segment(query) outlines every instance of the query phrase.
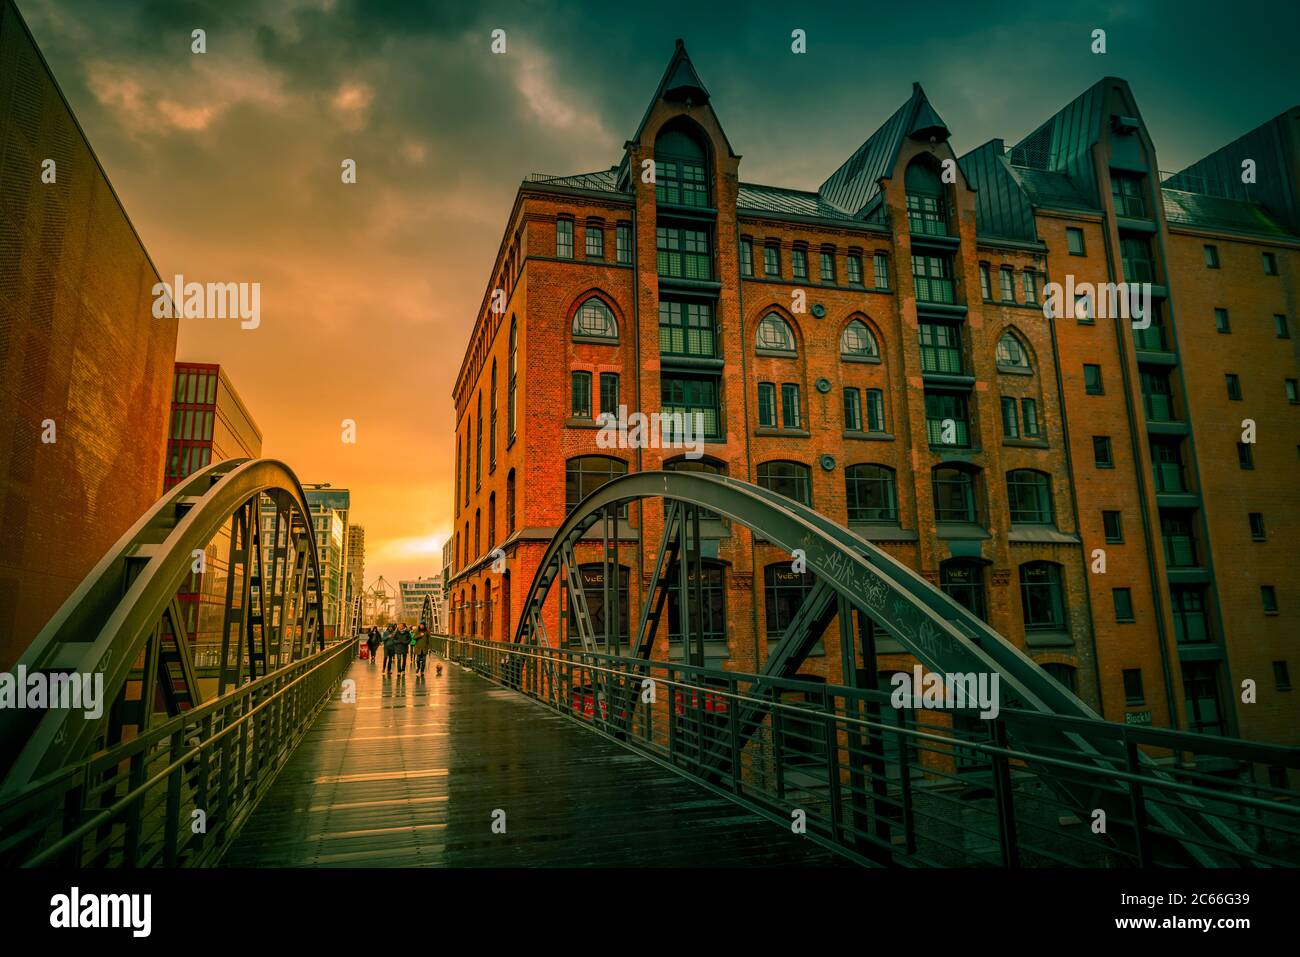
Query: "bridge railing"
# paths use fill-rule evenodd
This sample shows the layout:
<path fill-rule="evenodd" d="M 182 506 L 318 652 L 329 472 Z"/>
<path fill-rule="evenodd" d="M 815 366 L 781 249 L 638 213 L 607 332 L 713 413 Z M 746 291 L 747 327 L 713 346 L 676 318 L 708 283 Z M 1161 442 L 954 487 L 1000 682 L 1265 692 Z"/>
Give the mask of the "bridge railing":
<path fill-rule="evenodd" d="M 349 637 L 156 726 L 134 738 L 40 779 L 0 803 L 0 866 L 128 867 L 209 865 L 217 862 L 321 708 L 327 703 L 354 656 L 357 639 Z"/>
<path fill-rule="evenodd" d="M 1196 842 L 1240 864 L 1293 866 L 1300 861 L 1300 796 L 1277 783 L 1278 769 L 1300 770 L 1300 749 L 1010 710 L 986 720 L 973 712 L 893 707 L 889 693 L 751 675 L 675 663 L 454 637 L 438 637 L 435 650 L 502 685 L 515 689 L 754 811 L 861 862 L 938 866 L 1139 866 L 1164 863 L 1154 851 L 1164 837 Z M 1046 722 L 1086 743 L 1121 742 L 1123 760 L 1082 760 L 1077 750 L 1054 754 L 1021 750 L 1014 743 L 1036 722 Z M 1173 806 L 1191 798 L 1231 834 L 1223 840 L 1165 832 L 1152 816 L 1155 805 Z M 1045 781 L 1049 775 L 1072 776 L 1096 794 L 1121 795 L 1130 813 L 1106 819 L 1093 807 L 1068 805 Z"/>

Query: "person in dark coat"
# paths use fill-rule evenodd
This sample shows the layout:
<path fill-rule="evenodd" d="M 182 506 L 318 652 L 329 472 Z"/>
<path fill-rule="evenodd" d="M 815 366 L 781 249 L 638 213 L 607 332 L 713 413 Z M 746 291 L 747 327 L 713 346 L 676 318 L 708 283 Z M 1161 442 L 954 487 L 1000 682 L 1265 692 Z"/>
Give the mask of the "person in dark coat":
<path fill-rule="evenodd" d="M 384 664 L 383 668 L 385 677 L 393 672 L 393 665 L 398 652 L 398 636 L 395 624 L 389 623 L 383 636 Z"/>
<path fill-rule="evenodd" d="M 380 635 L 377 627 L 373 626 L 368 631 L 367 644 L 371 663 L 373 663 L 376 657 L 378 647 L 381 641 Z"/>

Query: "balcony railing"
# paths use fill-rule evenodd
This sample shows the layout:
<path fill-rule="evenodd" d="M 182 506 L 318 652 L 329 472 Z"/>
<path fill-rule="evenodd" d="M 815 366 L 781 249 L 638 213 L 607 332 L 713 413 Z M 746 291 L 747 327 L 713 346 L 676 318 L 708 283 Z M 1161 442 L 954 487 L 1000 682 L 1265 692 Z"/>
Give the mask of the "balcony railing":
<path fill-rule="evenodd" d="M 1122 261 L 1124 280 L 1129 283 L 1154 283 L 1156 274 L 1154 261 L 1150 259 L 1138 258 L 1124 258 Z"/>
<path fill-rule="evenodd" d="M 955 300 L 954 283 L 952 279 L 914 275 L 914 279 L 917 301 L 941 304 L 953 304 Z"/>
<path fill-rule="evenodd" d="M 959 375 L 963 373 L 963 367 L 961 349 L 953 347 L 921 344 L 920 349 L 923 372 Z"/>
<path fill-rule="evenodd" d="M 970 446 L 970 429 L 969 424 L 965 419 L 957 418 L 951 419 L 955 426 L 953 435 L 954 441 L 950 442 L 944 441 L 944 424 L 949 419 L 940 419 L 928 418 L 926 423 L 929 443 L 933 446 L 946 446 L 956 448 L 966 448 Z"/>
<path fill-rule="evenodd" d="M 659 334 L 661 355 L 698 358 L 715 358 L 717 353 L 714 331 L 709 328 L 660 325 Z"/>
<path fill-rule="evenodd" d="M 1170 568 L 1179 568 L 1196 567 L 1198 564 L 1196 542 L 1195 538 L 1189 535 L 1164 535 L 1163 540 L 1166 564 Z"/>
<path fill-rule="evenodd" d="M 1179 421 L 1175 412 L 1171 395 L 1144 393 L 1143 402 L 1147 421 L 1156 422 L 1174 422 Z"/>
<path fill-rule="evenodd" d="M 940 213 L 914 210 L 908 210 L 910 232 L 916 234 L 942 236 L 948 236 L 949 232 L 946 221 Z"/>
<path fill-rule="evenodd" d="M 1152 325 L 1142 329 L 1133 329 L 1135 348 L 1141 351 L 1162 352 L 1170 351 L 1167 341 L 1165 329 L 1162 325 Z"/>
<path fill-rule="evenodd" d="M 1153 467 L 1156 491 L 1160 493 L 1180 493 L 1188 491 L 1183 467 L 1180 463 L 1166 462 L 1154 462 Z"/>

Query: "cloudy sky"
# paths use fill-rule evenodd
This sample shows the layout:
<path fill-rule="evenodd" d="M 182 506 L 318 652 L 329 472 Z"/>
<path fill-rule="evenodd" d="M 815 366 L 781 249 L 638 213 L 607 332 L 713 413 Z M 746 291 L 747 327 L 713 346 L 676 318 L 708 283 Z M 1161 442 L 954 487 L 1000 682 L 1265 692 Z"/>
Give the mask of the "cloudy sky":
<path fill-rule="evenodd" d="M 951 128 L 958 153 L 998 136 L 1012 143 L 1104 74 L 1129 79 L 1167 169 L 1176 169 L 1295 104 L 1300 90 L 1296 4 L 1112 3 L 744 4 L 742 15 L 713 3 L 465 3 L 382 0 L 17 0 L 29 25 L 161 273 L 202 281 L 260 281 L 262 322 L 255 331 L 231 322 L 182 320 L 178 358 L 222 363 L 265 434 L 263 454 L 285 459 L 304 481 L 351 487 L 354 519 L 368 528 L 367 579 L 433 573 L 449 528 L 454 425 L 451 388 L 519 181 L 529 172 L 574 173 L 611 166 L 641 117 L 678 36 L 683 37 L 749 181 L 813 189 L 903 101 L 917 79 Z M 1088 47 L 1093 29 L 1107 30 L 1107 54 L 1095 56 Z M 339 182 L 343 159 L 357 162 L 357 185 Z M 191 30 L 206 30 L 207 54 L 191 53 Z M 807 54 L 790 53 L 794 28 L 807 31 Z M 357 421 L 357 445 L 339 440 L 346 417 Z M 506 54 L 489 49 L 493 29 L 506 30 Z"/>

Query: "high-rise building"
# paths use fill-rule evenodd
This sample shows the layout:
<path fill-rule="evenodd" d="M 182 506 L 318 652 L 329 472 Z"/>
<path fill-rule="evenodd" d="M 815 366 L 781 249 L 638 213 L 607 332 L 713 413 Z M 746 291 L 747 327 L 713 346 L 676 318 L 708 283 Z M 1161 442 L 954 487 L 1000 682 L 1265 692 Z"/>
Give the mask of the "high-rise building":
<path fill-rule="evenodd" d="M 350 525 L 348 529 L 345 558 L 348 578 L 347 605 L 350 625 L 353 631 L 359 630 L 362 623 L 363 601 L 365 586 L 365 528 L 359 525 Z"/>
<path fill-rule="evenodd" d="M 348 624 L 347 605 L 347 555 L 345 547 L 349 528 L 350 494 L 348 489 L 307 487 L 305 493 L 309 508 L 312 514 L 318 548 L 321 574 L 323 580 L 322 599 L 326 638 L 342 636 L 344 626 Z"/>
<path fill-rule="evenodd" d="M 398 580 L 401 604 L 399 619 L 413 626 L 422 620 L 423 605 L 426 597 L 430 598 L 436 614 L 442 603 L 442 581 L 440 576 L 418 577 L 413 580 Z M 425 622 L 435 631 L 439 630 L 439 620 L 432 622 Z"/>
<path fill-rule="evenodd" d="M 1162 184 L 1154 146 L 1127 83 L 1105 77 L 1011 149 L 998 139 L 958 157 L 946 124 L 920 87 L 813 191 L 747 183 L 707 91 L 680 43 L 622 157 L 611 168 L 574 176 L 530 175 L 520 186 L 457 379 L 453 537 L 447 574 L 452 633 L 509 639 L 545 546 L 570 509 L 600 484 L 633 469 L 691 469 L 736 476 L 805 502 L 892 553 L 1007 637 L 1109 719 L 1287 742 L 1300 740 L 1300 715 L 1289 676 L 1300 569 L 1286 551 L 1300 536 L 1300 418 L 1294 326 L 1300 285 L 1300 114 L 1294 108 Z M 704 523 L 707 663 L 748 672 L 759 668 L 813 581 L 792 571 L 789 556 L 739 526 Z M 705 426 L 703 458 L 687 459 L 680 449 L 599 447 L 596 430 L 618 409 L 698 413 Z M 636 619 L 664 521 L 659 503 L 631 505 L 619 523 L 621 631 Z M 603 580 L 596 542 L 575 547 L 587 603 L 598 618 Z M 839 681 L 838 630 L 832 625 L 802 673 Z M 544 615 L 551 640 L 576 643 L 558 585 Z M 656 657 L 680 657 L 674 594 L 652 650 Z M 877 642 L 879 670 L 911 669 L 899 644 Z M 1152 296 L 1140 317 L 1116 313 L 1130 302 L 1124 283 Z M 1259 703 L 1242 705 L 1237 689 L 1253 678 Z M 505 573 L 492 571 L 496 547 L 507 555 Z M 493 290 L 505 290 L 505 311 L 493 311 Z"/>
<path fill-rule="evenodd" d="M 152 317 L 153 289 L 159 275 L 18 11 L 10 0 L 0 0 L 0 419 L 7 427 L 0 439 L 0 668 L 9 668 L 91 568 L 157 499 L 163 473 L 166 427 L 178 322 Z"/>
<path fill-rule="evenodd" d="M 225 370 L 216 364 L 176 362 L 172 394 L 170 426 L 167 433 L 167 466 L 164 478 L 164 490 L 169 489 L 192 473 L 213 462 L 231 458 L 257 458 L 261 454 L 262 434 L 231 383 Z"/>

